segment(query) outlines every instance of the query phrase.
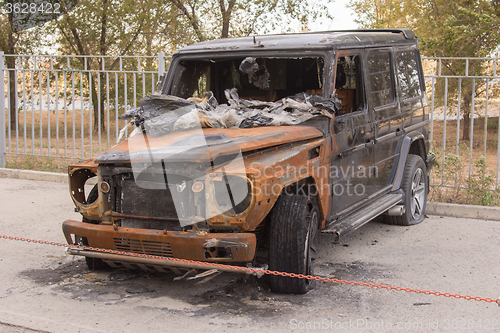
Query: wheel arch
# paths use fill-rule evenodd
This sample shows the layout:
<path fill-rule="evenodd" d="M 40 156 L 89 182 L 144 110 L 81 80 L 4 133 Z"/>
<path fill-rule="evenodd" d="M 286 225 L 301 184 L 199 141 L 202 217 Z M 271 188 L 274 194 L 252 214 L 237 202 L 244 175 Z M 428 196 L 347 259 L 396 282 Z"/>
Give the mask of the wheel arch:
<path fill-rule="evenodd" d="M 403 137 L 398 143 L 397 149 L 398 153 L 397 157 L 395 161 L 395 168 L 393 168 L 393 174 L 391 178 L 393 186 L 392 190 L 394 191 L 398 190 L 401 186 L 408 154 L 417 155 L 421 157 L 425 162 L 427 154 L 425 143 L 425 138 L 423 134 L 417 131 L 412 131 Z"/>
<path fill-rule="evenodd" d="M 410 137 L 410 141 L 409 154 L 412 154 L 420 156 L 425 162 L 427 155 L 427 150 L 425 146 L 425 139 L 423 134 L 419 132 L 412 132 L 410 133 L 409 133 L 408 137 Z"/>
<path fill-rule="evenodd" d="M 324 195 L 328 193 L 322 193 L 321 189 L 318 185 L 318 180 L 312 175 L 286 184 L 283 184 L 280 194 L 275 197 L 271 198 L 271 205 L 268 212 L 264 218 L 259 224 L 268 223 L 268 218 L 280 197 L 286 195 L 291 195 L 296 194 L 311 198 L 313 203 L 315 204 L 318 209 L 319 215 L 319 229 L 324 228 L 328 211 L 328 207 L 324 204 L 328 202 L 329 198 Z"/>
<path fill-rule="evenodd" d="M 322 193 L 320 186 L 317 178 L 313 176 L 309 176 L 290 184 L 284 186 L 280 195 L 284 195 L 295 194 L 302 195 L 308 197 L 312 200 L 309 204 L 315 204 L 318 209 L 319 213 L 319 227 L 323 228 L 325 223 L 328 212 L 328 207 L 325 207 L 325 202 L 328 202 L 328 198 L 324 198 L 326 193 Z M 298 189 L 299 190 L 294 192 L 294 189 Z"/>

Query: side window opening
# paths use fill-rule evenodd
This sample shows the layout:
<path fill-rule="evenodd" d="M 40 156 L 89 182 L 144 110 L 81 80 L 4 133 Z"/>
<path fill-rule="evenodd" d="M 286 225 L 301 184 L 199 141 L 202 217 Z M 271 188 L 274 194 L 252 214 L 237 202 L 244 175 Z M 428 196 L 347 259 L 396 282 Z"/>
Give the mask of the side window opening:
<path fill-rule="evenodd" d="M 418 56 L 416 52 L 411 50 L 406 51 L 401 51 L 396 53 L 396 61 L 397 75 L 399 82 L 401 90 L 401 96 L 402 100 L 405 100 L 421 96 L 422 95 L 420 79 L 419 76 L 417 58 Z"/>
<path fill-rule="evenodd" d="M 178 98 L 179 97 L 185 98 L 190 97 L 200 97 L 210 90 L 210 64 L 196 61 L 190 66 L 184 66 L 184 64 L 179 64 L 178 69 L 179 75 L 177 75 L 172 85 L 176 88 Z"/>
<path fill-rule="evenodd" d="M 335 86 L 337 96 L 342 102 L 339 112 L 339 115 L 349 114 L 350 113 L 364 109 L 364 97 L 362 89 L 362 81 L 360 59 L 360 55 L 351 55 L 347 56 L 340 56 L 337 60 Z"/>
<path fill-rule="evenodd" d="M 395 100 L 394 87 L 391 70 L 391 58 L 389 52 L 370 52 L 368 59 L 368 67 L 370 90 L 374 108 L 378 108 L 384 106 L 392 104 Z"/>

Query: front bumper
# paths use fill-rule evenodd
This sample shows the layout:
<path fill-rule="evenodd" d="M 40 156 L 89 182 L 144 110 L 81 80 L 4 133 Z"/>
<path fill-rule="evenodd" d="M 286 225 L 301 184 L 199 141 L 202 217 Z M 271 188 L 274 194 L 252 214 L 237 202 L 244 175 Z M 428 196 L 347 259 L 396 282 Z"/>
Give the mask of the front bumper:
<path fill-rule="evenodd" d="M 256 246 L 256 238 L 254 233 L 210 233 L 183 231 L 168 231 L 119 227 L 115 229 L 113 225 L 102 225 L 69 220 L 63 222 L 62 229 L 68 244 L 74 244 L 73 234 L 86 238 L 90 247 L 158 256 L 209 262 L 246 262 L 254 260 Z"/>

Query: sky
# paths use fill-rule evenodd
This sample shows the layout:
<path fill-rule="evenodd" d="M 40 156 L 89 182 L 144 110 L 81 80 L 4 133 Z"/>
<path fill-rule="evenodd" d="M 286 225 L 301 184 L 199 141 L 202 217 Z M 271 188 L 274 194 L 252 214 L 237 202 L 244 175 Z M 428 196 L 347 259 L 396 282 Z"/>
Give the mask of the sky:
<path fill-rule="evenodd" d="M 312 23 L 311 22 L 309 26 L 312 31 L 339 30 L 357 29 L 357 25 L 354 21 L 355 16 L 354 12 L 350 9 L 346 7 L 350 0 L 334 0 L 334 3 L 329 3 L 328 6 L 330 9 L 330 14 L 335 18 L 332 20 L 325 20 Z"/>

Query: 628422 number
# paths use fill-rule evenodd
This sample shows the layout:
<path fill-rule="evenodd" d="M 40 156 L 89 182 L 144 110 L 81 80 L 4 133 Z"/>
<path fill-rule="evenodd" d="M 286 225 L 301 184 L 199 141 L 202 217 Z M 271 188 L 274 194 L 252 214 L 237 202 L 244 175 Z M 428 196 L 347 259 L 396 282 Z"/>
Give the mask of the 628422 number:
<path fill-rule="evenodd" d="M 41 4 L 33 3 L 15 3 L 5 2 L 5 10 L 8 15 L 12 13 L 17 14 L 61 14 L 60 9 L 60 3 L 39 3 Z"/>

